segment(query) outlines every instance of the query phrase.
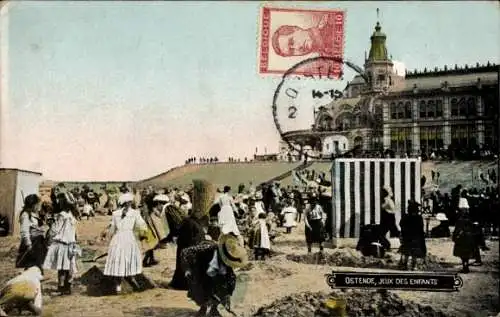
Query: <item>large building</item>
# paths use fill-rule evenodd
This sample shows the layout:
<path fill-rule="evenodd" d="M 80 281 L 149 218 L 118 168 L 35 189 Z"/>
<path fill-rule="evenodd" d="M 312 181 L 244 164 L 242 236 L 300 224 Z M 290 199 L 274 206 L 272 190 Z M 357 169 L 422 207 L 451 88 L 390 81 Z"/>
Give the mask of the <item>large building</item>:
<path fill-rule="evenodd" d="M 284 134 L 284 139 L 316 155 L 320 154 L 327 157 L 334 153 L 340 153 L 358 146 L 366 153 L 390 149 L 400 155 L 407 154 L 412 155 L 429 154 L 433 151 L 451 148 L 487 148 L 498 153 L 498 121 L 499 109 L 498 86 L 500 66 L 488 63 L 484 65 L 444 67 L 411 72 L 400 72 L 398 63 L 390 59 L 386 45 L 386 37 L 377 21 L 371 40 L 369 55 L 365 57 L 364 74 L 355 76 L 346 86 L 343 98 L 322 107 L 315 113 L 315 121 L 311 130 L 291 131 Z"/>

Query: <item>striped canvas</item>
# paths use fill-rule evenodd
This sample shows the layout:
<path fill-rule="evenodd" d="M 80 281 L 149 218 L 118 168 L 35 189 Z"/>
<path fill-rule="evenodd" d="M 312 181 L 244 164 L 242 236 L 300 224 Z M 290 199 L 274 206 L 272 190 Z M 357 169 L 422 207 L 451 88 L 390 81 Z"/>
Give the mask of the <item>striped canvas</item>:
<path fill-rule="evenodd" d="M 334 160 L 332 168 L 332 186 L 333 190 L 332 199 L 332 227 L 333 237 L 342 238 L 359 238 L 361 225 L 370 224 L 379 224 L 381 208 L 381 190 L 386 184 L 392 188 L 397 211 L 406 212 L 407 201 L 413 199 L 420 203 L 421 189 L 420 191 L 421 163 L 420 159 L 347 159 L 343 158 Z M 398 222 L 401 215 L 397 215 Z"/>

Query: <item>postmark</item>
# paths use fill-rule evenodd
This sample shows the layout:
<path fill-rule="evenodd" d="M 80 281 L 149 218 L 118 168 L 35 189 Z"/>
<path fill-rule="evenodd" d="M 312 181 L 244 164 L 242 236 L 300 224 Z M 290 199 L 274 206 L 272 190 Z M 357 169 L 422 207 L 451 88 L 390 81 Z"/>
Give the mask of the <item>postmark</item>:
<path fill-rule="evenodd" d="M 301 153 L 304 149 L 293 143 L 291 139 L 314 137 L 314 126 L 316 114 L 323 107 L 327 107 L 333 102 L 343 98 L 344 89 L 347 83 L 346 79 L 358 75 L 366 81 L 366 77 L 362 68 L 347 60 L 336 57 L 317 57 L 304 60 L 291 67 L 284 74 L 274 93 L 272 105 L 272 112 L 275 126 L 282 140 L 286 142 L 294 154 Z M 331 67 L 321 67 L 329 63 L 337 63 L 342 65 L 345 72 L 336 73 Z M 309 158 L 318 158 L 320 157 L 310 153 Z M 312 68 L 316 68 L 314 73 L 310 73 Z M 304 76 L 311 80 L 303 80 Z M 296 76 L 301 73 L 306 75 Z"/>
<path fill-rule="evenodd" d="M 258 66 L 260 74 L 284 74 L 295 65 L 304 60 L 319 57 L 332 57 L 336 59 L 318 59 L 304 67 L 294 70 L 294 75 L 319 75 L 318 69 L 328 69 L 332 75 L 340 77 L 342 72 L 342 64 L 338 60 L 343 59 L 344 45 L 344 34 L 345 12 L 339 9 L 309 10 L 290 8 L 279 8 L 263 7 L 261 10 L 259 48 L 259 61 Z"/>

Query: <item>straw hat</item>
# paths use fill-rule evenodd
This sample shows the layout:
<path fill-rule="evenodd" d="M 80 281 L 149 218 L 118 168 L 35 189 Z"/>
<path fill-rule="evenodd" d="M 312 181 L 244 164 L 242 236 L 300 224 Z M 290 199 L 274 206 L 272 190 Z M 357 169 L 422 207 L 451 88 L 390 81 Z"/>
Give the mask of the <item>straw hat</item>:
<path fill-rule="evenodd" d="M 153 199 L 153 201 L 165 202 L 166 203 L 170 201 L 169 197 L 167 195 L 163 194 L 158 194 L 160 195 L 156 195 Z"/>
<path fill-rule="evenodd" d="M 436 220 L 441 221 L 447 221 L 448 219 L 444 213 L 438 213 L 436 216 Z"/>
<path fill-rule="evenodd" d="M 193 214 L 207 215 L 210 209 L 214 203 L 216 195 L 216 187 L 211 183 L 205 180 L 199 179 L 195 179 L 197 180 L 193 180 L 193 205 L 192 209 Z"/>
<path fill-rule="evenodd" d="M 231 234 L 223 234 L 219 239 L 218 248 L 220 257 L 224 263 L 228 266 L 232 268 L 239 268 L 245 266 L 248 262 L 248 255 L 246 249 L 240 244 L 238 239 L 235 235 Z"/>

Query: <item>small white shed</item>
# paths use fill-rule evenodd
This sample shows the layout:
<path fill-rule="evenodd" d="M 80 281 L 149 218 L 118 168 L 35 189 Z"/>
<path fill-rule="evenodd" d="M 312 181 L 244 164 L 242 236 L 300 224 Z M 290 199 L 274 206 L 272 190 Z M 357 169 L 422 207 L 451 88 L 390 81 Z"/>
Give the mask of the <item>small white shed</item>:
<path fill-rule="evenodd" d="M 347 137 L 346 137 L 342 135 L 333 135 L 324 138 L 322 144 L 322 153 L 324 156 L 328 156 L 332 154 L 340 154 L 346 152 L 349 148 L 349 143 Z"/>
<path fill-rule="evenodd" d="M 0 168 L 0 215 L 5 216 L 9 219 L 9 234 L 12 235 L 18 234 L 20 229 L 19 222 L 19 214 L 23 206 L 23 197 L 32 194 L 39 194 L 39 187 L 42 178 L 42 174 L 37 172 L 16 169 Z"/>

